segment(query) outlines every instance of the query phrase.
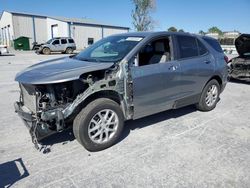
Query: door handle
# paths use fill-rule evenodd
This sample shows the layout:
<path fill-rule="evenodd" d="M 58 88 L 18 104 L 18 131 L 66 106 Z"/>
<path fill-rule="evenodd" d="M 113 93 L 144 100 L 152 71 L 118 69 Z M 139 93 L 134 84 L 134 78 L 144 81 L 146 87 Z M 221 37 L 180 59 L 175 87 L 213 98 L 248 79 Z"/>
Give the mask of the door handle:
<path fill-rule="evenodd" d="M 177 66 L 172 65 L 167 69 L 174 71 L 179 67 Z"/>
<path fill-rule="evenodd" d="M 209 64 L 212 62 L 208 60 L 205 60 L 204 63 Z"/>

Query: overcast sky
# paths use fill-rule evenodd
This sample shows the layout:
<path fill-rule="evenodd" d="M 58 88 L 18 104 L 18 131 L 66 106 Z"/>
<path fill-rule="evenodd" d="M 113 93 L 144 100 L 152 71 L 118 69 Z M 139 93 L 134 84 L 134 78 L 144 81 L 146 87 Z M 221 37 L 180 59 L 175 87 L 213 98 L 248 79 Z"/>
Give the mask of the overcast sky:
<path fill-rule="evenodd" d="M 183 29 L 189 32 L 197 32 L 201 30 L 207 31 L 208 27 L 216 26 L 225 31 L 237 30 L 243 33 L 250 33 L 250 0 L 156 0 L 156 10 L 152 15 L 157 23 L 155 30 L 165 30 L 171 26 L 175 26 L 179 29 Z M 6 10 L 55 16 L 82 18 L 90 18 L 107 23 L 110 23 L 115 25 L 128 26 L 133 30 L 131 15 L 131 12 L 133 5 L 131 0 L 0 0 L 0 11 Z"/>

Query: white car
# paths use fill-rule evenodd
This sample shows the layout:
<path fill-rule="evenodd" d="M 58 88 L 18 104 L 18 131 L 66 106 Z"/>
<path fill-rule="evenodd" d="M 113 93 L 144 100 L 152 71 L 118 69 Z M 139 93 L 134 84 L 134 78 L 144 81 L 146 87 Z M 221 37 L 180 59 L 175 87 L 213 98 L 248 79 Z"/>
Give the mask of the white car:
<path fill-rule="evenodd" d="M 6 45 L 0 45 L 0 55 L 4 54 L 8 54 L 9 52 Z"/>

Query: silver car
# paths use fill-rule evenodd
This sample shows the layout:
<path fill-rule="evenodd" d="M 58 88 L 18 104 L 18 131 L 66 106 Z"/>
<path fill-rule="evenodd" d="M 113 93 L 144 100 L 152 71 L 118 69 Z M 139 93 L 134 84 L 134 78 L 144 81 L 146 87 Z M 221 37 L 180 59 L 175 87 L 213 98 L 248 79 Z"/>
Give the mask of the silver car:
<path fill-rule="evenodd" d="M 157 32 L 139 32 L 115 35 L 102 39 L 78 54 L 73 56 L 43 62 L 32 66 L 17 74 L 15 80 L 19 82 L 21 91 L 20 101 L 15 102 L 15 110 L 21 117 L 30 131 L 34 144 L 39 148 L 38 141 L 50 134 L 61 131 L 73 125 L 73 131 L 77 141 L 90 151 L 99 151 L 111 146 L 116 143 L 122 132 L 124 121 L 131 119 L 137 119 L 166 110 L 179 108 L 189 105 L 195 104 L 200 111 L 208 111 L 213 110 L 219 100 L 219 96 L 226 86 L 228 73 L 227 66 L 222 49 L 216 40 L 211 38 L 185 33 Z"/>
<path fill-rule="evenodd" d="M 9 54 L 9 53 L 8 49 L 6 45 L 0 45 L 0 55 Z"/>
<path fill-rule="evenodd" d="M 49 54 L 52 52 L 60 52 L 64 53 L 69 54 L 73 53 L 74 50 L 76 50 L 76 45 L 73 39 L 68 37 L 59 37 L 57 38 L 53 38 L 48 41 L 44 44 L 41 44 L 39 48 L 36 52 L 36 53 L 48 55 Z"/>

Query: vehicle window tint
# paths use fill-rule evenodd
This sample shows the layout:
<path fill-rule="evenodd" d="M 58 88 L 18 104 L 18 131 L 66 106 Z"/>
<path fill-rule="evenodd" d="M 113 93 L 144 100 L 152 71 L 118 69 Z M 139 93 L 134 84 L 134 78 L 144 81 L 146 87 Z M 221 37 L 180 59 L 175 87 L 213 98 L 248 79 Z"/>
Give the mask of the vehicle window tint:
<path fill-rule="evenodd" d="M 70 43 L 74 43 L 74 40 L 72 39 L 68 39 L 69 44 Z"/>
<path fill-rule="evenodd" d="M 51 44 L 55 45 L 59 44 L 59 40 L 53 40 L 55 41 Z"/>
<path fill-rule="evenodd" d="M 67 44 L 67 40 L 65 39 L 61 39 L 61 44 Z"/>
<path fill-rule="evenodd" d="M 194 57 L 199 55 L 198 52 L 197 44 L 196 42 L 196 38 L 188 36 L 177 36 L 178 44 L 179 44 L 180 58 L 185 58 Z"/>
<path fill-rule="evenodd" d="M 214 39 L 205 37 L 203 39 L 214 49 L 219 52 L 223 53 L 223 51 L 218 41 Z"/>
<path fill-rule="evenodd" d="M 198 40 L 197 41 L 199 51 L 199 55 L 203 55 L 207 53 L 208 52 L 205 46 Z"/>

